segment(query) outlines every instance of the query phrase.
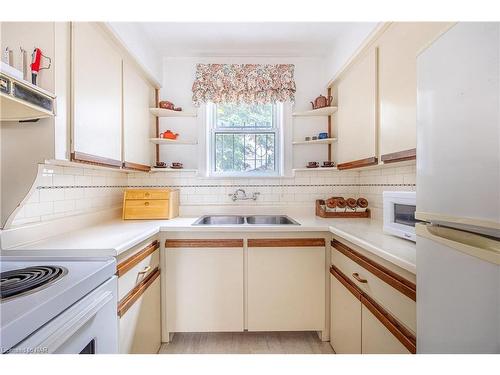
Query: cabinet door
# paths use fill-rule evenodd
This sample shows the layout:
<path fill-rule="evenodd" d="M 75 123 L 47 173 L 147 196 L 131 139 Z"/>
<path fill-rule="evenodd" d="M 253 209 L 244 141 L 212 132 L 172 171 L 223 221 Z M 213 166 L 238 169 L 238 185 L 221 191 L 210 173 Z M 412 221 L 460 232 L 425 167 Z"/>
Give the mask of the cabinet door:
<path fill-rule="evenodd" d="M 161 343 L 160 280 L 159 276 L 145 291 L 140 298 L 136 300 L 132 306 L 120 317 L 119 326 L 119 347 L 120 353 L 127 354 L 157 354 Z"/>
<path fill-rule="evenodd" d="M 135 68 L 128 63 L 123 62 L 123 103 L 124 143 L 123 158 L 126 167 L 130 164 L 138 164 L 149 167 L 152 162 L 152 158 L 153 146 L 149 139 L 153 136 L 154 119 L 153 115 L 149 112 L 149 108 L 154 106 L 154 88 L 139 74 Z"/>
<path fill-rule="evenodd" d="M 330 277 L 330 304 L 330 340 L 332 347 L 337 354 L 361 354 L 361 301 L 357 298 L 332 275 Z"/>
<path fill-rule="evenodd" d="M 200 247 L 199 240 L 166 240 L 166 284 L 167 328 L 169 332 L 230 332 L 243 331 L 244 314 L 243 309 L 243 240 L 238 248 L 230 244 L 226 248 L 223 242 L 233 240 L 204 240 L 206 247 Z"/>
<path fill-rule="evenodd" d="M 101 158 L 103 164 L 121 165 L 122 127 L 122 60 L 120 54 L 106 36 L 99 26 L 91 23 L 72 23 L 72 53 L 73 121 L 72 150 L 75 154 L 74 159 L 78 159 L 78 154 L 82 154 L 84 158 L 96 157 Z"/>
<path fill-rule="evenodd" d="M 376 103 L 377 73 L 376 66 L 377 52 L 375 48 L 372 48 L 352 67 L 341 80 L 338 85 L 338 155 L 338 164 L 347 163 L 376 157 Z"/>
<path fill-rule="evenodd" d="M 303 247 L 253 247 L 251 242 L 260 240 L 249 240 L 248 249 L 248 309 L 248 331 L 301 331 L 312 330 L 321 331 L 325 330 L 325 245 L 314 247 L 307 246 Z M 286 244 L 286 239 L 275 240 Z"/>
<path fill-rule="evenodd" d="M 390 25 L 381 37 L 378 44 L 379 52 L 378 58 L 379 70 L 380 129 L 379 137 L 380 155 L 416 149 L 416 57 L 419 52 L 442 32 L 451 25 L 451 23 L 423 22 L 398 22 Z"/>
<path fill-rule="evenodd" d="M 371 312 L 366 306 L 362 305 L 362 347 L 361 349 L 363 354 L 410 354 L 407 348 L 382 324 Z"/>

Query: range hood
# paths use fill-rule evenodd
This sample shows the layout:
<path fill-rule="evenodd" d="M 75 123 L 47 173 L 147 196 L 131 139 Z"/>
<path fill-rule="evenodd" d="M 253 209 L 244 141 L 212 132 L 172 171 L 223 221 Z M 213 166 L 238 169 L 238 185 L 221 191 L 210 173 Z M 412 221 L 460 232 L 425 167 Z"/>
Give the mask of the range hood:
<path fill-rule="evenodd" d="M 33 120 L 55 116 L 55 95 L 40 88 L 26 81 L 18 79 L 1 71 L 0 76 L 0 121 L 20 121 Z"/>

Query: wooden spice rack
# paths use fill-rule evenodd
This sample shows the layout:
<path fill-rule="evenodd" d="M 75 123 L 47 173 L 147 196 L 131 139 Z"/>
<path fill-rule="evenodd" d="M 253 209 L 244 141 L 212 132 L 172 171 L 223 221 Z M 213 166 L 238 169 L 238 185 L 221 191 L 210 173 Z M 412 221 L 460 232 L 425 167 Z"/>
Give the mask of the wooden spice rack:
<path fill-rule="evenodd" d="M 336 212 L 326 211 L 324 207 L 326 206 L 326 202 L 323 200 L 316 200 L 316 208 L 315 206 L 316 216 L 324 218 L 370 218 L 370 209 L 368 208 L 363 212 L 355 212 L 351 211 L 341 212 Z"/>

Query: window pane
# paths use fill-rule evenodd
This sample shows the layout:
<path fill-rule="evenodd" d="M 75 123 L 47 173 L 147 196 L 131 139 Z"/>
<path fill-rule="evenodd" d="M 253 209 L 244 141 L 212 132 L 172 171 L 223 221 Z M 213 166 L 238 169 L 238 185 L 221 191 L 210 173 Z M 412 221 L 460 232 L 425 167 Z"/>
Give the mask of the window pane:
<path fill-rule="evenodd" d="M 217 132 L 215 135 L 215 172 L 274 172 L 275 168 L 275 133 L 221 133 Z"/>
<path fill-rule="evenodd" d="M 260 105 L 258 104 L 253 105 L 241 104 L 218 104 L 216 114 L 216 128 L 267 128 L 273 128 L 273 104 Z"/>

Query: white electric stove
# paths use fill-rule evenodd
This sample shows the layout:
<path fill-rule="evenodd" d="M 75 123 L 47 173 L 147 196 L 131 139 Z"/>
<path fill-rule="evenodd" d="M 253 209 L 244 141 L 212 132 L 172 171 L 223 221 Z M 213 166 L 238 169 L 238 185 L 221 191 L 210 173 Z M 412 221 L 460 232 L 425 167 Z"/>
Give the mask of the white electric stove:
<path fill-rule="evenodd" d="M 0 287 L 1 294 L 0 303 L 0 347 L 2 353 L 116 353 L 118 349 L 117 292 L 117 279 L 114 275 L 116 267 L 115 258 L 56 258 L 0 257 L 1 282 Z"/>

